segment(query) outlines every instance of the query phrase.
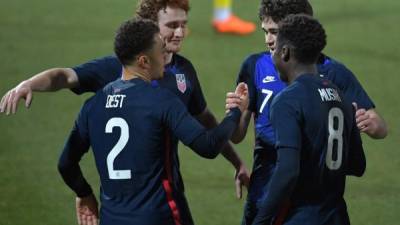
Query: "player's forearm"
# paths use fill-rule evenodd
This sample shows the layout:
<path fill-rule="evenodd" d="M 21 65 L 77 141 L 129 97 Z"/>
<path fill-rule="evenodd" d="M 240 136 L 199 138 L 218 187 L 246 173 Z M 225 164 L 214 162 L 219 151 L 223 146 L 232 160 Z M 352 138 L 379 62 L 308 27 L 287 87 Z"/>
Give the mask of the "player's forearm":
<path fill-rule="evenodd" d="M 64 181 L 76 194 L 79 197 L 84 197 L 88 196 L 93 193 L 93 192 L 90 186 L 87 182 L 85 178 L 84 178 L 81 170 L 79 164 L 71 164 L 67 162 L 60 160 L 58 166 L 58 170 Z"/>
<path fill-rule="evenodd" d="M 375 110 L 371 109 L 366 112 L 371 120 L 371 129 L 368 129 L 364 132 L 372 138 L 377 139 L 382 139 L 386 137 L 388 133 L 386 122 L 383 119 Z"/>
<path fill-rule="evenodd" d="M 195 139 L 190 145 L 193 150 L 201 156 L 207 158 L 214 158 L 221 152 L 221 148 L 226 145 L 233 132 L 236 128 L 237 124 L 239 121 L 241 113 L 239 109 L 236 108 L 231 111 L 218 126 L 210 130 L 206 131 Z M 233 152 L 232 154 L 233 148 L 227 150 L 230 157 L 234 157 Z M 236 162 L 234 163 L 240 163 L 240 161 Z M 239 159 L 238 155 L 235 156 Z"/>
<path fill-rule="evenodd" d="M 58 163 L 58 169 L 63 179 L 68 186 L 75 192 L 78 197 L 85 197 L 91 194 L 92 190 L 90 186 L 87 182 L 83 175 L 80 167 L 79 162 L 81 158 L 88 150 L 90 146 L 88 141 L 86 139 L 82 138 L 79 129 L 78 123 L 76 122 L 74 127 L 71 132 L 66 142 Z"/>
<path fill-rule="evenodd" d="M 224 157 L 226 159 L 237 169 L 244 164 L 243 163 L 243 162 L 237 153 L 234 149 L 232 145 L 228 142 L 223 148 L 221 151 L 221 153 Z M 207 109 L 205 111 L 198 116 L 197 115 L 197 119 L 206 129 L 214 128 L 218 126 L 218 123 L 214 115 Z"/>
<path fill-rule="evenodd" d="M 237 128 L 233 134 L 231 140 L 233 143 L 237 144 L 241 142 L 245 137 L 247 133 L 247 131 L 251 116 L 252 113 L 250 111 L 246 110 L 242 115 L 240 121 L 240 122 Z"/>
<path fill-rule="evenodd" d="M 56 91 L 65 88 L 72 88 L 78 86 L 78 81 L 77 77 L 75 73 L 72 69 L 68 68 L 54 68 L 42 72 L 36 75 L 29 79 L 22 82 L 24 85 L 28 85 L 34 91 L 44 92 L 49 91 Z"/>
<path fill-rule="evenodd" d="M 252 225 L 258 225 L 269 224 L 278 211 L 283 202 L 290 196 L 294 188 L 299 174 L 300 168 L 299 149 L 283 148 L 278 150 L 278 157 L 276 165 L 276 169 L 268 187 L 268 194 L 265 200 L 261 204 L 256 216 Z"/>

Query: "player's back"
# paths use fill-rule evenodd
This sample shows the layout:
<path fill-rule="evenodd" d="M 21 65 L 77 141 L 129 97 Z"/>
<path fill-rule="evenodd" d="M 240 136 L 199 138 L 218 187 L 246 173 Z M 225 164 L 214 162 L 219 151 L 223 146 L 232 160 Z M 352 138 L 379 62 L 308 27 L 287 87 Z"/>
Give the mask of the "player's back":
<path fill-rule="evenodd" d="M 278 99 L 284 100 L 295 108 L 297 120 L 299 121 L 300 125 L 301 140 L 299 140 L 301 161 L 300 162 L 300 172 L 295 189 L 291 197 L 291 201 L 292 209 L 286 224 L 348 224 L 349 222 L 345 203 L 343 199 L 345 184 L 346 172 L 348 168 L 349 154 L 351 146 L 351 136 L 355 127 L 353 122 L 354 118 L 351 104 L 344 101 L 343 97 L 336 87 L 331 82 L 312 75 L 303 75 L 298 78 L 274 100 L 274 105 L 281 100 Z"/>
<path fill-rule="evenodd" d="M 173 224 L 172 214 L 168 202 L 173 201 L 170 185 L 168 181 L 168 173 L 171 151 L 170 146 L 165 138 L 166 128 L 162 121 L 162 115 L 163 105 L 168 104 L 171 97 L 176 98 L 167 91 L 156 88 L 140 79 L 134 79 L 127 81 L 118 80 L 109 84 L 96 94 L 92 100 L 88 114 L 88 120 L 89 136 L 101 182 L 101 218 L 102 224 L 162 224 Z"/>

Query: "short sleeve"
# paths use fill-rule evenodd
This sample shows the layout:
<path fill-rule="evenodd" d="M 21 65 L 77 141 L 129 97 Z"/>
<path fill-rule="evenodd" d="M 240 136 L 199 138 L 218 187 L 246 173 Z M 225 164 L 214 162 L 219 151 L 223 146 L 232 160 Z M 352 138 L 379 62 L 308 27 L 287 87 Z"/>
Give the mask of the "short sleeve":
<path fill-rule="evenodd" d="M 77 94 L 81 94 L 87 92 L 95 92 L 103 87 L 107 84 L 117 79 L 121 76 L 122 72 L 122 66 L 119 61 L 115 56 L 109 56 L 97 59 L 85 63 L 72 68 L 76 73 L 78 77 L 79 82 L 79 86 L 70 90 Z"/>
<path fill-rule="evenodd" d="M 159 107 L 163 110 L 162 115 L 162 120 L 168 127 L 176 137 L 180 140 L 186 145 L 191 144 L 195 138 L 205 131 L 205 128 L 193 117 L 189 114 L 184 104 L 175 96 L 171 96 L 170 99 L 164 102 L 162 107 Z"/>
<path fill-rule="evenodd" d="M 204 111 L 207 105 L 206 102 L 205 98 L 202 91 L 200 83 L 198 79 L 197 74 L 193 66 L 191 65 L 190 64 L 191 83 L 193 88 L 193 92 L 189 101 L 188 109 L 191 115 L 198 115 Z"/>
<path fill-rule="evenodd" d="M 300 149 L 301 145 L 301 112 L 300 105 L 294 99 L 290 99 L 290 97 L 281 95 L 274 99 L 271 108 L 271 113 L 270 117 L 272 125 L 275 131 L 276 145 L 277 149 L 282 148 L 291 148 Z"/>
<path fill-rule="evenodd" d="M 248 57 L 243 63 L 240 69 L 236 82 L 236 84 L 243 82 L 247 84 L 249 93 L 249 104 L 248 109 L 253 112 L 257 112 L 256 107 L 257 100 L 256 98 L 257 94 L 257 90 L 254 81 L 254 76 L 255 64 L 257 59 L 255 55 Z"/>

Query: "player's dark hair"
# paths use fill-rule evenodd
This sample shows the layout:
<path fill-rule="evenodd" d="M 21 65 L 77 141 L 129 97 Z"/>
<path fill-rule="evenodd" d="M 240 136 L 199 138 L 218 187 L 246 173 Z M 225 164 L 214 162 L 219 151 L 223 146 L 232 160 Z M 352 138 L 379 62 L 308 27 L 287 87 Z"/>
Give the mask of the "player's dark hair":
<path fill-rule="evenodd" d="M 313 14 L 313 10 L 311 5 L 308 0 L 262 0 L 259 10 L 259 17 L 261 21 L 269 17 L 275 22 L 277 23 L 284 19 L 287 16 L 291 14 L 306 14 L 312 16 Z"/>
<path fill-rule="evenodd" d="M 141 17 L 141 18 L 153 20 L 154 22 L 158 22 L 158 12 L 163 9 L 165 10 L 168 6 L 182 9 L 186 12 L 188 12 L 190 8 L 189 5 L 189 0 L 140 0 L 138 3 L 136 12 L 137 16 Z"/>
<path fill-rule="evenodd" d="M 139 53 L 149 50 L 153 47 L 154 43 L 154 35 L 159 33 L 159 29 L 157 25 L 153 21 L 149 20 L 139 19 L 132 19 L 122 23 L 122 24 L 117 31 L 114 42 L 114 50 L 118 58 L 123 65 L 129 65 L 132 61 Z"/>
<path fill-rule="evenodd" d="M 293 50 L 294 56 L 298 62 L 306 64 L 311 64 L 316 62 L 321 52 L 324 48 L 326 44 L 326 34 L 324 29 L 320 23 L 315 19 L 310 16 L 302 14 L 295 15 L 289 15 L 279 23 L 278 28 L 279 30 L 277 38 L 277 42 L 278 44 L 277 49 L 279 52 L 283 45 L 286 44 L 290 46 Z"/>

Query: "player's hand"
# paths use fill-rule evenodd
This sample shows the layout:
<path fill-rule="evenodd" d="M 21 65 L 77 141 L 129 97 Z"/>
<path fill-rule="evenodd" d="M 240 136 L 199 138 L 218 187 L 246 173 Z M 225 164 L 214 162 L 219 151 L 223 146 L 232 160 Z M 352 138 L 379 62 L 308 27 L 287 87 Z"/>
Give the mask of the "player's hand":
<path fill-rule="evenodd" d="M 245 186 L 248 190 L 250 178 L 249 172 L 246 167 L 242 164 L 239 168 L 236 169 L 235 173 L 235 177 L 236 195 L 238 199 L 241 199 L 242 197 L 242 187 Z"/>
<path fill-rule="evenodd" d="M 94 195 L 92 194 L 84 198 L 76 197 L 76 208 L 77 220 L 79 225 L 97 225 L 98 223 L 98 204 L 96 199 Z"/>
<path fill-rule="evenodd" d="M 248 88 L 246 84 L 242 82 L 241 84 L 240 82 L 236 88 L 235 92 L 228 92 L 226 96 L 226 104 L 225 108 L 227 113 L 228 113 L 230 109 L 237 107 L 239 108 L 241 112 L 244 112 L 248 107 L 249 101 L 248 92 Z"/>
<path fill-rule="evenodd" d="M 241 100 L 241 105 L 239 107 L 242 113 L 247 109 L 249 104 L 248 87 L 246 83 L 242 82 L 238 84 L 235 91 L 235 94 L 239 95 L 239 96 Z"/>
<path fill-rule="evenodd" d="M 356 112 L 355 116 L 358 129 L 362 132 L 368 133 L 376 129 L 374 126 L 375 126 L 375 124 L 370 116 L 364 108 L 358 108 L 358 107 L 357 103 L 353 102 L 353 107 L 355 108 Z"/>
<path fill-rule="evenodd" d="M 19 85 L 12 89 L 7 92 L 2 98 L 0 104 L 0 113 L 6 113 L 6 115 L 9 115 L 10 113 L 15 114 L 17 110 L 18 104 L 21 99 L 25 99 L 25 105 L 28 109 L 30 105 L 32 100 L 32 90 L 29 84 L 30 83 L 26 81 L 22 81 Z"/>

